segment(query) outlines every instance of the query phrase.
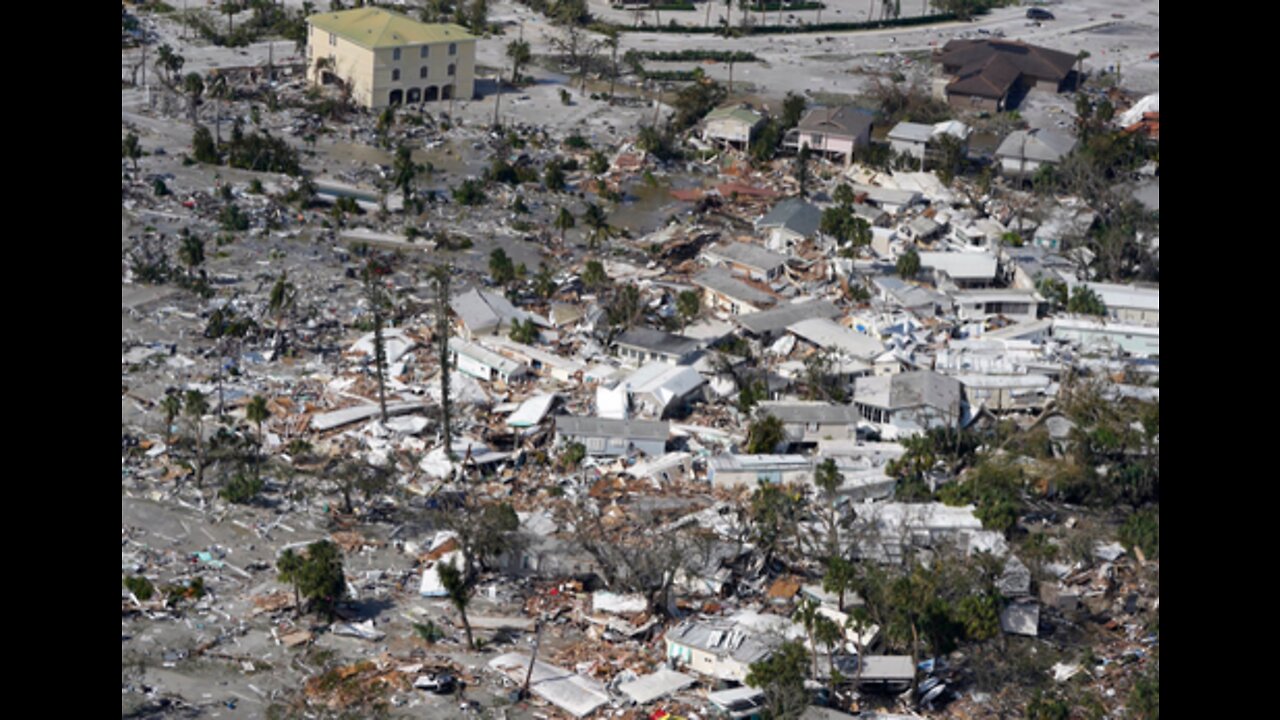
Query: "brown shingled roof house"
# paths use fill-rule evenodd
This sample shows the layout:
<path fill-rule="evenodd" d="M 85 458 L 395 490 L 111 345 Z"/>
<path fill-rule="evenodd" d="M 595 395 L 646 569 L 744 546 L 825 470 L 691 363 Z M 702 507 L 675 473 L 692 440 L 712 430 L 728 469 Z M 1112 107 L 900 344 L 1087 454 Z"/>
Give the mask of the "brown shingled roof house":
<path fill-rule="evenodd" d="M 953 77 L 946 87 L 947 100 L 953 107 L 1000 111 L 1008 108 L 1011 94 L 1017 95 L 1019 91 L 1035 88 L 1057 92 L 1073 84 L 1068 82 L 1077 58 L 1067 53 L 1015 41 L 997 40 L 954 40 L 947 43 L 934 59 L 944 74 Z"/>

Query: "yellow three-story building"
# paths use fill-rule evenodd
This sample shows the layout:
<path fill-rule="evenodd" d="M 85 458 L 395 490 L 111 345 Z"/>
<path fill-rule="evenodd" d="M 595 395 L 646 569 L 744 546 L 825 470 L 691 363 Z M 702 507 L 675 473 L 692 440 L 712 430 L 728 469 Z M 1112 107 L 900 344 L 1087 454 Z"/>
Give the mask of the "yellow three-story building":
<path fill-rule="evenodd" d="M 308 18 L 307 69 L 309 81 L 319 84 L 347 83 L 355 102 L 372 110 L 394 105 L 457 99 L 470 100 L 474 93 L 476 38 L 455 24 L 425 24 L 380 8 L 361 8 L 313 15 Z"/>

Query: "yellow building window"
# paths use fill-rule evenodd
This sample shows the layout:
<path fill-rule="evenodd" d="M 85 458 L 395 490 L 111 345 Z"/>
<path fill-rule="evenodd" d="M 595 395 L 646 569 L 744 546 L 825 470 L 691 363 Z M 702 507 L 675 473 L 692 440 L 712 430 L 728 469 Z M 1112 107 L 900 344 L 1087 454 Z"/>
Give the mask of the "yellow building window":
<path fill-rule="evenodd" d="M 457 47 L 456 43 L 451 43 L 449 46 L 449 56 L 453 56 L 457 54 Z"/>

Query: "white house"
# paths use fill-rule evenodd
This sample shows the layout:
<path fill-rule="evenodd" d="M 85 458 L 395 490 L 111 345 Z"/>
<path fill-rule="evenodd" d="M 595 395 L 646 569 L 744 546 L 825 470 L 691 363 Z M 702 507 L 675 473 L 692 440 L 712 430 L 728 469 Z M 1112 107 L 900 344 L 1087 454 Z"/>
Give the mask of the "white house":
<path fill-rule="evenodd" d="M 1109 354 L 1119 351 L 1140 357 L 1159 356 L 1159 327 L 1112 322 L 1079 316 L 1053 318 L 1052 337 L 1077 344 L 1086 352 Z"/>
<path fill-rule="evenodd" d="M 963 123 L 955 120 L 950 120 L 931 124 L 900 122 L 890 130 L 887 137 L 894 152 L 900 155 L 905 154 L 924 161 L 929 144 L 938 142 L 944 137 L 951 137 L 958 141 L 962 149 L 967 151 L 967 143 L 973 129 Z"/>
<path fill-rule="evenodd" d="M 527 366 L 512 359 L 486 349 L 476 344 L 455 337 L 449 339 L 448 345 L 451 362 L 459 371 L 485 381 L 500 380 L 504 383 L 530 374 Z"/>
<path fill-rule="evenodd" d="M 1001 316 L 1019 322 L 1027 322 L 1036 320 L 1044 300 L 1033 290 L 1003 289 L 976 289 L 972 290 L 954 291 L 950 295 L 958 317 L 965 321 L 981 321 L 990 317 Z"/>
<path fill-rule="evenodd" d="M 1049 129 L 1017 130 L 1005 138 L 995 152 L 996 159 L 1000 161 L 1002 173 L 1009 175 L 1024 177 L 1034 175 L 1042 165 L 1057 165 L 1071 152 L 1078 141 L 1073 136 Z"/>

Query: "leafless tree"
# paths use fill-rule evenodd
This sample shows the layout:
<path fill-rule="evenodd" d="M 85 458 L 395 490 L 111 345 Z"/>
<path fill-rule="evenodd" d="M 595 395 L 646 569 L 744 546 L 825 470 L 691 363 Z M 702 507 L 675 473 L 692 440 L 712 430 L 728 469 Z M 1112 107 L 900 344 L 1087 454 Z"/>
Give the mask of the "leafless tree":
<path fill-rule="evenodd" d="M 561 30 L 561 35 L 548 38 L 551 45 L 560 55 L 561 66 L 571 68 L 576 71 L 583 90 L 585 92 L 587 74 L 608 40 L 593 38 L 576 25 L 569 25 Z"/>
<path fill-rule="evenodd" d="M 652 612 L 669 616 L 673 610 L 672 586 L 681 570 L 696 570 L 698 558 L 709 559 L 708 538 L 692 526 L 660 531 L 646 518 L 633 517 L 625 526 L 607 524 L 598 508 L 566 505 L 560 509 L 562 519 L 573 527 L 577 544 L 597 562 L 598 570 L 608 586 L 619 591 L 643 594 Z M 638 532 L 636 528 L 654 528 Z"/>

